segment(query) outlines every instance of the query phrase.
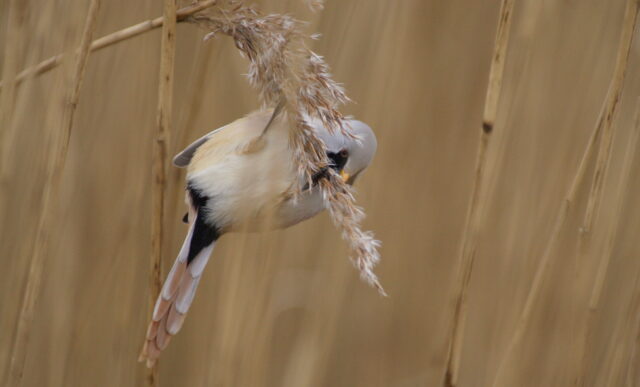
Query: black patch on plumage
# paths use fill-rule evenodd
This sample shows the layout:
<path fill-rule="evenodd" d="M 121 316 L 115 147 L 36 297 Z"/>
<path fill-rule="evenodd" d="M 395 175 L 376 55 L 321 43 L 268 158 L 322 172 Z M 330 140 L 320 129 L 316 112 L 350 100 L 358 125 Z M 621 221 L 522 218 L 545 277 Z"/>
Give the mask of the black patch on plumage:
<path fill-rule="evenodd" d="M 348 158 L 348 153 L 345 151 L 341 151 L 337 153 L 329 152 L 327 152 L 327 157 L 328 157 L 330 161 L 330 165 L 329 166 L 338 172 L 339 172 L 343 169 L 347 162 Z"/>
<path fill-rule="evenodd" d="M 200 190 L 199 190 L 190 183 L 188 183 L 186 188 L 190 195 L 192 205 L 197 209 L 201 207 L 205 207 L 209 199 L 210 198 L 202 194 Z"/>
<path fill-rule="evenodd" d="M 329 168 L 333 169 L 339 173 L 343 169 L 346 164 L 348 160 L 348 154 L 344 151 L 335 153 L 333 152 L 327 152 L 327 156 L 329 160 L 329 165 L 323 168 L 312 176 L 312 180 L 313 186 L 317 185 L 318 181 L 322 179 L 327 177 Z M 309 189 L 308 183 L 303 187 L 303 191 Z"/>
<path fill-rule="evenodd" d="M 210 198 L 204 195 L 190 184 L 187 187 L 191 200 L 192 204 L 195 208 L 196 216 L 193 233 L 191 238 L 187 260 L 187 266 L 196 257 L 201 250 L 215 242 L 220 236 L 220 232 L 217 227 L 206 222 L 205 218 L 206 206 Z"/>

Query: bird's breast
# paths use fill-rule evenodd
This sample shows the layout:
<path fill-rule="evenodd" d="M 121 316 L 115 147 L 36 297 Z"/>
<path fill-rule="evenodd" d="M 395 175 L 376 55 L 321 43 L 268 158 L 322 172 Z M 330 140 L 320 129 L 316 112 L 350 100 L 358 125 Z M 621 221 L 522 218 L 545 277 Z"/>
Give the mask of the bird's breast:
<path fill-rule="evenodd" d="M 297 200 L 290 199 L 282 203 L 278 210 L 278 219 L 280 222 L 280 227 L 286 228 L 310 218 L 322 211 L 325 207 L 321 192 L 317 187 L 316 187 L 301 194 Z"/>

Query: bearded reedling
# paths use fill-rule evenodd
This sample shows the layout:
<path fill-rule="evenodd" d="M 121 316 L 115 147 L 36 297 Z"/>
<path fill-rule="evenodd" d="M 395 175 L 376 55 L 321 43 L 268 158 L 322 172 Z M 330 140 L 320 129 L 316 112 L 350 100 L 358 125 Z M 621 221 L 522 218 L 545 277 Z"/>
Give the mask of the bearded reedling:
<path fill-rule="evenodd" d="M 140 358 L 151 367 L 174 335 L 180 330 L 216 241 L 226 232 L 272 228 L 286 228 L 312 217 L 325 209 L 325 201 L 317 183 L 328 176 L 330 167 L 347 183 L 352 184 L 363 170 L 371 163 L 377 147 L 376 137 L 370 127 L 358 120 L 344 120 L 351 137 L 339 130 L 331 131 L 321 125 L 320 120 L 309 120 L 309 124 L 326 146 L 329 165 L 315 174 L 310 184 L 298 178 L 292 150 L 289 143 L 289 125 L 287 119 L 269 109 L 254 113 L 213 131 L 191 144 L 174 158 L 174 165 L 187 168 L 186 202 L 188 211 L 183 220 L 189 224 L 187 236 L 157 299 Z M 291 195 L 292 187 L 300 190 L 299 196 Z"/>

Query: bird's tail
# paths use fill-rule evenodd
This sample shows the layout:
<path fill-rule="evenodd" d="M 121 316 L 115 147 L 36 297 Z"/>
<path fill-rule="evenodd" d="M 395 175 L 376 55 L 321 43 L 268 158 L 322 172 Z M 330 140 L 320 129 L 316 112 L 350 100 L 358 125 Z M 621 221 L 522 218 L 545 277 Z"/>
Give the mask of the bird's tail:
<path fill-rule="evenodd" d="M 185 240 L 172 268 L 165 281 L 155 304 L 151 321 L 148 327 L 144 345 L 138 361 L 146 361 L 147 367 L 152 367 L 173 336 L 181 329 L 186 314 L 193 300 L 200 279 L 214 246 L 216 238 L 211 238 L 202 219 L 202 211 L 190 204 L 188 217 L 190 226 Z"/>

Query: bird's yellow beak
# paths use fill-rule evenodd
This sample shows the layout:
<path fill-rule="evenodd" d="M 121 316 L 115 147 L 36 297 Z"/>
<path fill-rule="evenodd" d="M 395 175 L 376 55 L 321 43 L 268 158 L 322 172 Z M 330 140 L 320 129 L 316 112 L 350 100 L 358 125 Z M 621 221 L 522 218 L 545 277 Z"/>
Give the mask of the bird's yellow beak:
<path fill-rule="evenodd" d="M 340 175 L 344 182 L 346 182 L 348 181 L 350 177 L 349 173 L 348 173 L 343 169 L 342 171 L 341 169 Z"/>

